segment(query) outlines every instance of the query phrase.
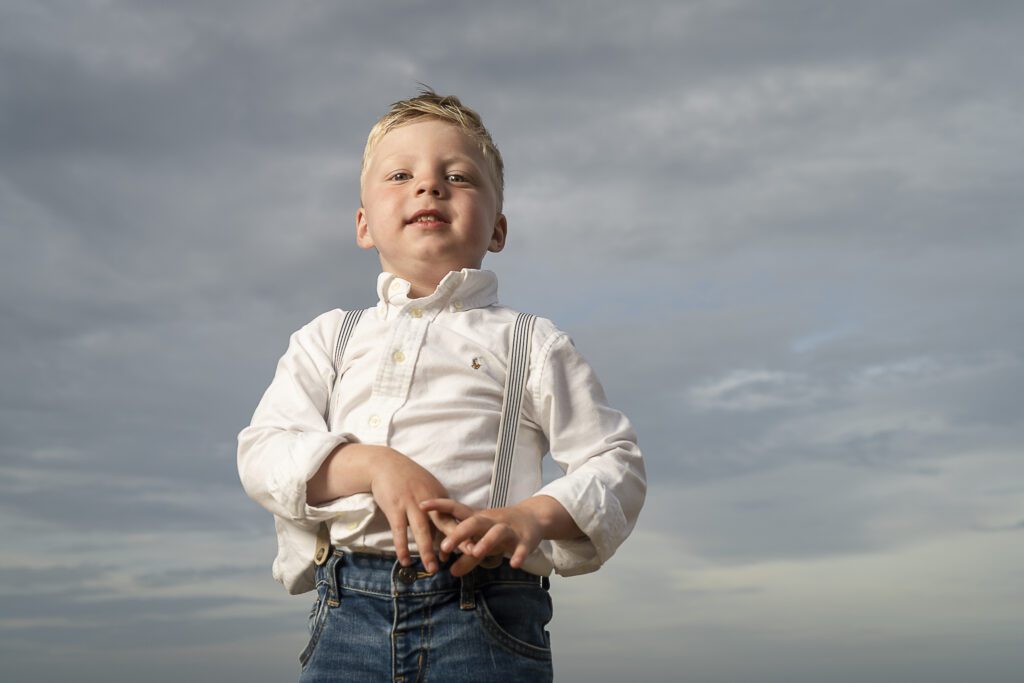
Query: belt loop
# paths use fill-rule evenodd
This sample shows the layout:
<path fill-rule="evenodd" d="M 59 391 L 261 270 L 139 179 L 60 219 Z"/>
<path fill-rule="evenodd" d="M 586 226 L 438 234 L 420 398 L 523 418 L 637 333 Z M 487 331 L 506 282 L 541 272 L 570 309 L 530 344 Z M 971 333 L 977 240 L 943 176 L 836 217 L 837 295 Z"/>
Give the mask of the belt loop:
<path fill-rule="evenodd" d="M 548 576 L 541 576 L 541 584 L 542 588 L 546 591 L 550 591 L 550 580 Z"/>
<path fill-rule="evenodd" d="M 335 549 L 325 564 L 324 569 L 327 581 L 327 606 L 335 608 L 340 606 L 340 593 L 338 583 L 339 566 L 344 556 L 344 552 L 340 550 Z"/>
<path fill-rule="evenodd" d="M 315 566 L 322 566 L 327 560 L 331 552 L 330 530 L 326 523 L 321 523 L 318 528 L 317 533 L 314 557 L 314 562 Z"/>
<path fill-rule="evenodd" d="M 476 606 L 475 599 L 475 590 L 477 570 L 474 568 L 471 572 L 461 577 L 460 610 L 475 610 Z"/>

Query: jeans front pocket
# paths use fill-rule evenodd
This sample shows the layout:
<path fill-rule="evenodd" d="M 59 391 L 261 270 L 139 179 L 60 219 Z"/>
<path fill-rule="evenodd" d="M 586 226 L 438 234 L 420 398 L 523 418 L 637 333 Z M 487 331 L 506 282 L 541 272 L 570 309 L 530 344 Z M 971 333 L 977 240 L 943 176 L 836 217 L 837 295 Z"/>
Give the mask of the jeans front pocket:
<path fill-rule="evenodd" d="M 317 591 L 317 598 L 314 602 L 307 621 L 309 636 L 309 641 L 299 656 L 300 666 L 304 670 L 312 655 L 321 636 L 328 612 L 328 607 L 326 601 L 326 585 L 318 582 Z"/>
<path fill-rule="evenodd" d="M 484 629 L 493 640 L 506 649 L 533 659 L 551 660 L 550 637 L 545 627 L 552 617 L 552 604 L 547 590 L 536 584 L 494 582 L 481 586 L 477 593 L 477 614 Z"/>
<path fill-rule="evenodd" d="M 331 604 L 337 604 L 338 597 L 337 574 L 339 555 L 332 555 L 324 565 L 316 567 L 316 586 L 317 596 L 311 608 L 307 621 L 309 636 L 309 641 L 299 656 L 301 670 L 305 670 L 317 647 L 328 619 Z"/>

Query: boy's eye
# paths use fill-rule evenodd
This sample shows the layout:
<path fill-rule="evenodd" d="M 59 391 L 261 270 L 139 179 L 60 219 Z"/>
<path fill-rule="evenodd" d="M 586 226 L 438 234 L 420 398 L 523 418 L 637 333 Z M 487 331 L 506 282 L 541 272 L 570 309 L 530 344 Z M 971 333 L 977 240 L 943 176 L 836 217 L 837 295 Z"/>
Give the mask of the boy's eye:
<path fill-rule="evenodd" d="M 391 175 L 389 179 L 392 180 L 402 181 L 410 179 L 411 175 L 405 172 L 399 171 Z"/>
<path fill-rule="evenodd" d="M 463 175 L 458 173 L 451 173 L 446 176 L 448 181 L 453 182 L 459 183 L 463 182 L 467 182 L 467 178 Z"/>

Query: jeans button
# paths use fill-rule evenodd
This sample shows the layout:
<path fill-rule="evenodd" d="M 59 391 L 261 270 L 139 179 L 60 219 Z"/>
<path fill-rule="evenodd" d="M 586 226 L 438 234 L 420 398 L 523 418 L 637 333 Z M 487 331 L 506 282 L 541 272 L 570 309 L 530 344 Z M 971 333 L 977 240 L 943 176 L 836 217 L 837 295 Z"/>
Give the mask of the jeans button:
<path fill-rule="evenodd" d="M 407 584 L 413 583 L 417 577 L 417 570 L 413 567 L 401 567 L 398 572 L 398 578 L 403 582 Z"/>

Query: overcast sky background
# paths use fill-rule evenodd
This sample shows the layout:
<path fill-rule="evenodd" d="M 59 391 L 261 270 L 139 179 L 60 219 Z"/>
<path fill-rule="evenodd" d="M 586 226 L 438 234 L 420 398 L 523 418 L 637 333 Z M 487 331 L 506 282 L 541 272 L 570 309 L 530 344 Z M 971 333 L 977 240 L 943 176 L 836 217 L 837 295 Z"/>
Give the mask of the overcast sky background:
<path fill-rule="evenodd" d="M 292 331 L 324 310 L 373 304 L 376 258 L 353 244 L 359 158 L 368 128 L 392 101 L 415 94 L 417 80 L 461 97 L 484 115 L 507 164 L 508 249 L 484 263 L 500 274 L 502 302 L 555 319 L 596 367 L 612 400 L 634 418 L 648 463 L 650 494 L 636 533 L 595 576 L 554 580 L 557 681 L 1016 682 L 1024 668 L 1024 306 L 1024 229 L 1023 4 L 1009 0 L 727 0 L 680 2 L 153 2 L 1 0 L 0 23 L 0 679 L 6 681 L 294 681 L 311 597 L 291 598 L 269 577 L 274 541 L 271 516 L 243 495 L 235 468 L 235 436 L 249 418 Z"/>

